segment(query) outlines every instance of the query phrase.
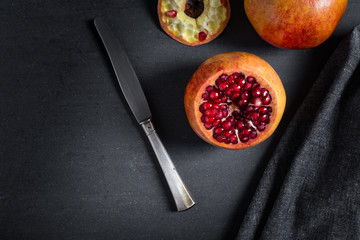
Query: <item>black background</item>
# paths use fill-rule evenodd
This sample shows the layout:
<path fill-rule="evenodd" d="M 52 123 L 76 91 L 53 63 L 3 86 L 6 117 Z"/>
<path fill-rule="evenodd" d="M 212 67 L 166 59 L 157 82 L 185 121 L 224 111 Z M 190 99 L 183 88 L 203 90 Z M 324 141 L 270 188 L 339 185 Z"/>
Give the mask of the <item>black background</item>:
<path fill-rule="evenodd" d="M 231 1 L 232 13 L 228 26 L 218 38 L 203 46 L 189 47 L 174 41 L 161 30 L 157 17 L 155 0 L 114 0 L 15 1 L 5 0 L 0 3 L 0 127 L 0 239 L 228 239 L 233 237 L 255 189 L 264 167 L 286 126 L 340 40 L 360 22 L 360 1 L 349 0 L 346 13 L 332 36 L 323 44 L 311 50 L 284 50 L 273 47 L 262 40 L 252 28 L 244 13 L 242 1 Z M 282 80 L 287 93 L 287 105 L 282 122 L 273 136 L 258 146 L 243 151 L 234 151 L 217 148 L 202 141 L 191 129 L 186 118 L 183 105 L 183 95 L 188 80 L 199 65 L 208 58 L 216 54 L 230 51 L 247 51 L 262 57 L 272 65 Z M 116 83 L 112 69 L 91 20 L 100 16 L 104 17 L 124 46 L 143 87 L 153 113 L 153 119 L 160 135 L 179 172 L 198 204 L 186 212 L 176 212 L 149 143 L 132 115 Z"/>

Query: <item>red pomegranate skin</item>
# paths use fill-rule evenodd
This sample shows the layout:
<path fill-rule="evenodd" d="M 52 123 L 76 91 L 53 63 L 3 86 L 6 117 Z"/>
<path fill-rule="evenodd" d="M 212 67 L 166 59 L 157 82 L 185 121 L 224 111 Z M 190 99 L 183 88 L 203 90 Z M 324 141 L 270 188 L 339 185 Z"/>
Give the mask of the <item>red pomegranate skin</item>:
<path fill-rule="evenodd" d="M 258 34 L 267 42 L 279 48 L 292 49 L 303 49 L 312 48 L 319 45 L 328 39 L 334 31 L 342 17 L 346 9 L 347 4 L 347 0 L 245 0 L 244 3 L 245 10 L 249 20 Z"/>

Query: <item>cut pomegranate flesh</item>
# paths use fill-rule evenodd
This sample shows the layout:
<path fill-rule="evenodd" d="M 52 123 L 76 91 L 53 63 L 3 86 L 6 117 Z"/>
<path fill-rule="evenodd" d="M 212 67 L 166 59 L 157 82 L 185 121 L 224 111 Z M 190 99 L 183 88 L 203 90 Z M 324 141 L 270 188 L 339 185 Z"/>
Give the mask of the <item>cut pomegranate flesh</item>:
<path fill-rule="evenodd" d="M 210 85 L 206 87 L 205 92 L 201 95 L 204 102 L 200 105 L 199 110 L 202 113 L 201 120 L 207 130 L 212 131 L 212 136 L 216 141 L 228 144 L 237 144 L 239 141 L 244 143 L 252 139 L 257 138 L 258 134 L 263 131 L 270 122 L 272 107 L 270 106 L 272 99 L 268 89 L 262 87 L 253 76 L 246 76 L 242 73 L 235 72 L 230 75 L 224 74 L 220 75 L 216 80 L 214 85 Z"/>

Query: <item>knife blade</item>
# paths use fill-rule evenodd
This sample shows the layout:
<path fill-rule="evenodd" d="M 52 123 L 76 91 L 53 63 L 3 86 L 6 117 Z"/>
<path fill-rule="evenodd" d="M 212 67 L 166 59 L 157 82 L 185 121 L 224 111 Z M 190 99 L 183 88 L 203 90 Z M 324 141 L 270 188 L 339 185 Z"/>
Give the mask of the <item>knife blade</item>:
<path fill-rule="evenodd" d="M 139 82 L 125 51 L 119 43 L 107 24 L 101 19 L 96 19 L 95 24 L 97 31 L 98 31 L 107 51 L 120 87 L 136 119 L 139 123 L 143 122 L 151 118 L 151 114 L 149 106 Z"/>
<path fill-rule="evenodd" d="M 192 207 L 195 203 L 177 171 L 170 157 L 160 139 L 151 120 L 152 115 L 147 101 L 139 81 L 127 56 L 127 55 L 119 41 L 106 23 L 102 18 L 95 18 L 94 23 L 97 31 L 104 45 L 109 57 L 118 82 L 128 104 L 136 119 L 145 132 L 152 146 L 169 187 L 175 202 L 178 211 L 182 211 Z"/>

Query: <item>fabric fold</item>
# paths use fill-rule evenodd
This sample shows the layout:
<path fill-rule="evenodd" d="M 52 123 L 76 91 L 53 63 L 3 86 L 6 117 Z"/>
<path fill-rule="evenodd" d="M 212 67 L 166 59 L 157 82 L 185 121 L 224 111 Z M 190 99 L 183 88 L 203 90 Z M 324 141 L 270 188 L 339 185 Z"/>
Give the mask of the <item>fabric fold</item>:
<path fill-rule="evenodd" d="M 239 230 L 237 239 L 360 239 L 360 64 L 360 26 L 357 26 L 339 45 L 333 53 L 304 101 L 289 124 L 266 168 Z"/>

